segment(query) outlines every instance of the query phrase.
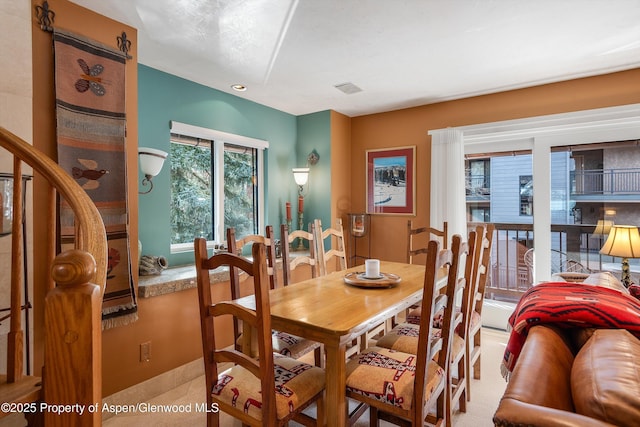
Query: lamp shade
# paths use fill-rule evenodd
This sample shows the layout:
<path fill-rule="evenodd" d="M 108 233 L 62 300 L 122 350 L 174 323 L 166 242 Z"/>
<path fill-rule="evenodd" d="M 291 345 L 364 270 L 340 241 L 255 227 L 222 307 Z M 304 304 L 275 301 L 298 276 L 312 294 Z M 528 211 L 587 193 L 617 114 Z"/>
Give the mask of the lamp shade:
<path fill-rule="evenodd" d="M 301 186 L 306 184 L 308 179 L 309 170 L 308 166 L 304 168 L 294 168 L 292 169 L 294 177 L 294 179 L 297 185 Z"/>
<path fill-rule="evenodd" d="M 141 171 L 146 176 L 150 176 L 152 177 L 158 175 L 168 154 L 164 151 L 152 148 L 146 147 L 139 147 L 138 151 Z"/>
<path fill-rule="evenodd" d="M 613 221 L 604 219 L 606 220 L 598 220 L 598 221 L 594 230 L 593 233 L 594 236 L 601 236 L 608 235 L 612 226 L 613 226 Z"/>
<path fill-rule="evenodd" d="M 600 251 L 601 254 L 626 258 L 636 258 L 640 257 L 640 234 L 637 227 L 633 226 L 619 225 L 612 226 L 607 239 L 604 245 Z"/>

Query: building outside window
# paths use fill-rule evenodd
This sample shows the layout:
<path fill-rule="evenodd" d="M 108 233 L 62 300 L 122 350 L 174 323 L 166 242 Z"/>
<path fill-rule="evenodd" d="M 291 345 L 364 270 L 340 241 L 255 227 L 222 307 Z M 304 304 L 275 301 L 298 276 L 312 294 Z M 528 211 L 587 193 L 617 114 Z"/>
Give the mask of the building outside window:
<path fill-rule="evenodd" d="M 520 216 L 533 216 L 533 179 L 532 175 L 521 175 L 519 178 L 519 196 Z"/>

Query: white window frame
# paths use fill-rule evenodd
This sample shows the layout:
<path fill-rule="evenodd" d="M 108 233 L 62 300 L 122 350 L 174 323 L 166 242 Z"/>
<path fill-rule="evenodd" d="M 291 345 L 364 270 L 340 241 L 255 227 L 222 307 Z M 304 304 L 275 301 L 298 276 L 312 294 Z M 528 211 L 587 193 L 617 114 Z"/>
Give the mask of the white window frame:
<path fill-rule="evenodd" d="M 171 120 L 170 125 L 171 133 L 197 138 L 211 140 L 213 144 L 211 148 L 214 153 L 216 177 L 214 181 L 213 195 L 216 206 L 224 206 L 224 193 L 223 189 L 224 177 L 224 147 L 225 143 L 257 149 L 257 168 L 256 172 L 258 179 L 258 222 L 257 226 L 260 231 L 265 225 L 264 214 L 265 210 L 264 183 L 266 177 L 264 170 L 264 150 L 270 146 L 268 141 L 225 132 L 183 123 Z M 219 237 L 214 241 L 208 241 L 206 245 L 210 248 L 225 242 L 226 236 L 224 228 L 224 209 L 216 209 L 213 213 L 215 236 Z M 193 251 L 193 243 L 170 244 L 170 253 L 180 253 Z"/>
<path fill-rule="evenodd" d="M 640 104 L 627 105 L 580 111 L 459 127 L 461 138 L 464 145 L 464 154 L 476 154 L 490 152 L 531 150 L 533 163 L 533 185 L 536 190 L 536 197 L 533 209 L 533 231 L 536 238 L 535 264 L 542 268 L 534 268 L 534 283 L 539 283 L 550 279 L 551 248 L 551 184 L 550 179 L 551 149 L 556 146 L 579 145 L 598 143 L 605 141 L 640 139 Z"/>

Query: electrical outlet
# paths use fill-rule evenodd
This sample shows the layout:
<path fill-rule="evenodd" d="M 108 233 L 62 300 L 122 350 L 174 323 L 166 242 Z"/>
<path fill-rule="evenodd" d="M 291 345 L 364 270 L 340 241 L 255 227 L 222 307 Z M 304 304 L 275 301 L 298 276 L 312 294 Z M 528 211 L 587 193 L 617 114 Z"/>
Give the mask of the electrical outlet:
<path fill-rule="evenodd" d="M 150 361 L 151 353 L 151 343 L 149 340 L 148 342 L 142 343 L 140 345 L 140 362 L 148 362 Z"/>

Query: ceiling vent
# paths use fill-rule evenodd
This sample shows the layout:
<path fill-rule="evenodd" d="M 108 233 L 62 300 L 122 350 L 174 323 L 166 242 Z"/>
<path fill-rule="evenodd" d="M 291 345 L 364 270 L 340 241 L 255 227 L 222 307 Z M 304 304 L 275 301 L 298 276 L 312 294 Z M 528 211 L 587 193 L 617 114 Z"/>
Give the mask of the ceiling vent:
<path fill-rule="evenodd" d="M 334 87 L 346 94 L 352 94 L 363 91 L 362 90 L 362 89 L 352 83 L 349 82 L 336 85 Z"/>

